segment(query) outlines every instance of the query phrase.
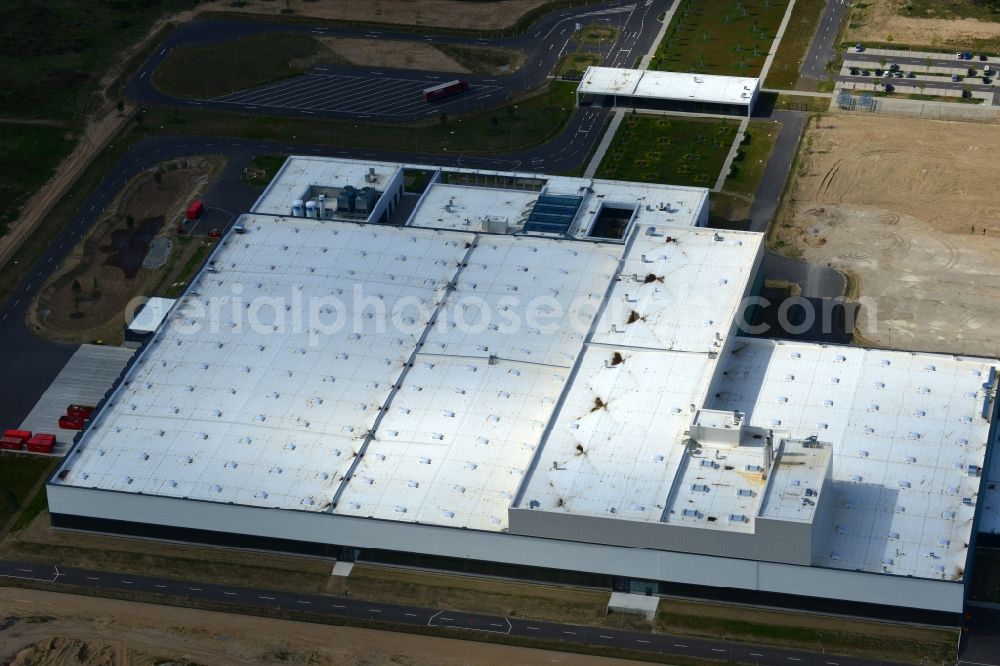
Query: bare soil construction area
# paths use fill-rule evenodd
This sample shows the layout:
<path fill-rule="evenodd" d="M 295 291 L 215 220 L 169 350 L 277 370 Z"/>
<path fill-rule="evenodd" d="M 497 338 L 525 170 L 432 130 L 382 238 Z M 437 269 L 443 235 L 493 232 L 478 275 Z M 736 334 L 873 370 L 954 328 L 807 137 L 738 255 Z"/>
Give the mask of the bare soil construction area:
<path fill-rule="evenodd" d="M 270 15 L 281 15 L 282 10 L 291 9 L 292 16 L 334 20 L 425 26 L 440 26 L 454 29 L 477 30 L 497 30 L 511 27 L 527 12 L 550 3 L 552 0 L 496 0 L 488 3 L 457 0 L 369 0 L 365 2 L 318 2 L 307 0 L 288 0 L 284 2 L 275 2 L 267 0 L 248 0 L 237 8 L 228 0 L 221 0 L 209 9 L 216 11 Z"/>
<path fill-rule="evenodd" d="M 419 42 L 407 42 L 375 39 L 353 38 L 334 38 L 322 37 L 317 40 L 350 63 L 374 67 L 413 69 L 441 72 L 467 73 L 470 71 L 432 45 Z"/>
<path fill-rule="evenodd" d="M 790 193 L 772 229 L 772 245 L 779 251 L 840 269 L 851 277 L 852 290 L 863 302 L 857 330 L 864 342 L 894 348 L 1000 356 L 1000 191 L 996 186 L 996 156 L 1000 150 L 1000 125 L 960 123 L 844 113 L 813 120 L 807 130 Z"/>
<path fill-rule="evenodd" d="M 0 662 L 19 666 L 60 666 L 67 663 L 85 666 L 142 666 L 165 663 L 227 665 L 264 664 L 363 665 L 452 666 L 478 664 L 485 666 L 575 664 L 597 666 L 632 663 L 621 660 L 373 630 L 311 624 L 53 593 L 26 589 L 0 588 Z"/>
<path fill-rule="evenodd" d="M 1000 47 L 1000 22 L 977 20 L 973 18 L 940 18 L 911 16 L 902 9 L 910 3 L 906 0 L 872 0 L 865 3 L 858 3 L 852 9 L 845 36 L 846 42 L 874 42 L 935 47 L 974 48 Z"/>
<path fill-rule="evenodd" d="M 147 295 L 177 280 L 200 244 L 186 238 L 177 243 L 176 224 L 183 218 L 186 205 L 205 191 L 211 181 L 225 165 L 221 157 L 193 157 L 166 163 L 133 178 L 88 233 L 79 242 L 65 262 L 50 278 L 29 312 L 29 323 L 41 334 L 51 338 L 75 342 L 95 340 L 114 341 L 121 337 L 126 307 L 134 297 Z M 149 255 L 154 246 L 161 258 L 151 264 Z"/>

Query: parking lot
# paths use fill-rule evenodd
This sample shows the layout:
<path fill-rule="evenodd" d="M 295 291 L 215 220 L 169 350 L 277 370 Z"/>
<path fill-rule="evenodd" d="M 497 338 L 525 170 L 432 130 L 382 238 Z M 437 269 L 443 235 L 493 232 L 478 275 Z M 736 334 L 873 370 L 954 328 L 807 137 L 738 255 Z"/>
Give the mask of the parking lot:
<path fill-rule="evenodd" d="M 878 90 L 897 93 L 971 99 L 978 98 L 991 105 L 1000 105 L 1000 89 L 996 77 L 1000 59 L 968 51 L 960 53 L 948 54 L 882 49 L 865 49 L 850 48 L 844 55 L 843 64 L 837 78 L 842 87 L 861 90 Z"/>
<path fill-rule="evenodd" d="M 396 78 L 312 72 L 263 87 L 235 93 L 209 100 L 218 103 L 230 103 L 234 106 L 299 112 L 307 115 L 315 113 L 327 116 L 341 114 L 357 117 L 376 116 L 399 118 L 436 116 L 442 112 L 463 112 L 503 101 L 505 95 L 503 86 L 487 83 L 473 83 L 468 91 L 437 102 L 428 103 L 423 100 L 422 90 L 443 81 L 440 77 L 426 78 Z"/>

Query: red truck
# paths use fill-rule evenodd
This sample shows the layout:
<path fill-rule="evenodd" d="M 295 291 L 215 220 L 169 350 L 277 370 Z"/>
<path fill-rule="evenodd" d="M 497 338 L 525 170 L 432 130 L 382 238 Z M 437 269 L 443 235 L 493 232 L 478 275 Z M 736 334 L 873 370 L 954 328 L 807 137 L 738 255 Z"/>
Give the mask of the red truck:
<path fill-rule="evenodd" d="M 189 221 L 194 221 L 200 217 L 204 210 L 203 202 L 199 200 L 196 200 L 191 202 L 187 210 L 186 219 Z"/>
<path fill-rule="evenodd" d="M 467 81 L 461 80 L 455 80 L 427 88 L 422 91 L 423 100 L 426 102 L 432 102 L 458 93 L 465 92 L 469 89 L 469 85 Z"/>

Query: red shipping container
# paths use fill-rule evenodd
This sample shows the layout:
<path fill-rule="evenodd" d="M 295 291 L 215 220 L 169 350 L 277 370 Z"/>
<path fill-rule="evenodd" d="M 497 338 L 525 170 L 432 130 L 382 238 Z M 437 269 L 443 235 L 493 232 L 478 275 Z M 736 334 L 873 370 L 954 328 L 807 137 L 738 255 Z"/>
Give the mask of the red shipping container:
<path fill-rule="evenodd" d="M 21 451 L 24 442 L 19 438 L 5 437 L 0 438 L 0 449 Z"/>
<path fill-rule="evenodd" d="M 27 449 L 29 452 L 40 453 L 45 453 L 47 454 L 52 453 L 54 446 L 54 441 L 44 438 L 40 438 L 36 436 L 29 440 L 27 444 Z"/>
<path fill-rule="evenodd" d="M 187 219 L 191 221 L 195 220 L 203 213 L 204 209 L 203 201 L 197 200 L 191 202 L 187 211 Z"/>
<path fill-rule="evenodd" d="M 22 442 L 26 441 L 32 437 L 32 432 L 23 430 L 10 429 L 5 431 L 3 437 L 9 437 L 18 439 L 22 441 Z"/>
<path fill-rule="evenodd" d="M 53 444 L 56 440 L 55 435 L 46 433 L 36 433 L 32 439 L 36 439 L 42 441 L 53 442 Z"/>
<path fill-rule="evenodd" d="M 84 419 L 80 417 L 66 416 L 61 416 L 58 421 L 60 429 L 75 430 L 83 430 Z"/>
<path fill-rule="evenodd" d="M 67 413 L 68 416 L 84 418 L 89 418 L 94 410 L 94 407 L 85 405 L 72 404 L 68 406 L 66 414 Z"/>

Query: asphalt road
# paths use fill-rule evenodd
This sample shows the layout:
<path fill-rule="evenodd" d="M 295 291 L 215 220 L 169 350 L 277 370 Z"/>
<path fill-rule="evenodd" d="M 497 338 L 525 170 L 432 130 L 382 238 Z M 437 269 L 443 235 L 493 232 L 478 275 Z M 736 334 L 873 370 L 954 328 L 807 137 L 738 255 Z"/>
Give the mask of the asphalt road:
<path fill-rule="evenodd" d="M 0 561 L 0 577 L 40 581 L 91 588 L 163 595 L 273 609 L 300 611 L 322 615 L 399 624 L 498 634 L 577 644 L 602 646 L 699 658 L 759 664 L 765 666 L 875 666 L 886 662 L 719 640 L 708 640 L 651 633 L 546 622 L 448 610 L 372 602 L 349 597 L 296 593 L 194 582 L 149 576 L 141 576 L 66 567 L 6 561 Z"/>
<path fill-rule="evenodd" d="M 403 122 L 450 113 L 463 113 L 497 107 L 519 93 L 539 86 L 550 74 L 561 56 L 576 47 L 571 43 L 576 24 L 603 23 L 619 29 L 619 38 L 612 44 L 586 48 L 602 54 L 605 65 L 629 67 L 652 46 L 661 24 L 656 18 L 670 7 L 673 0 L 612 0 L 608 2 L 557 11 L 541 17 L 528 31 L 514 37 L 491 39 L 345 27 L 318 27 L 274 22 L 209 19 L 185 23 L 173 31 L 126 85 L 125 96 L 138 103 L 302 116 L 374 119 L 383 122 Z M 506 76 L 463 75 L 410 70 L 341 65 L 316 66 L 303 75 L 231 94 L 194 100 L 173 97 L 157 90 L 151 82 L 155 70 L 175 48 L 215 44 L 271 33 L 297 33 L 323 37 L 346 37 L 385 40 L 425 41 L 432 43 L 515 48 L 528 53 L 522 69 Z M 459 78 L 469 81 L 470 91 L 432 103 L 424 103 L 420 93 L 425 87 Z"/>
<path fill-rule="evenodd" d="M 827 64 L 836 58 L 836 42 L 842 23 L 848 12 L 850 5 L 849 0 L 828 0 L 811 41 L 809 48 L 800 68 L 800 74 L 806 78 L 816 80 L 824 80 L 828 78 L 829 74 L 826 69 Z"/>

